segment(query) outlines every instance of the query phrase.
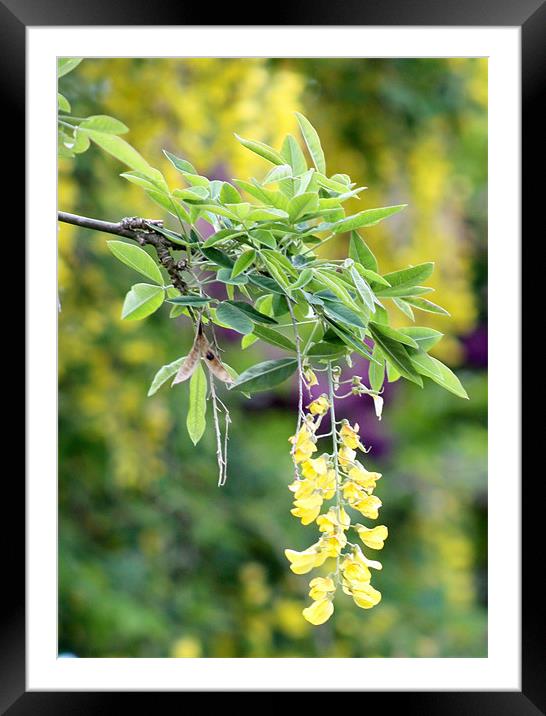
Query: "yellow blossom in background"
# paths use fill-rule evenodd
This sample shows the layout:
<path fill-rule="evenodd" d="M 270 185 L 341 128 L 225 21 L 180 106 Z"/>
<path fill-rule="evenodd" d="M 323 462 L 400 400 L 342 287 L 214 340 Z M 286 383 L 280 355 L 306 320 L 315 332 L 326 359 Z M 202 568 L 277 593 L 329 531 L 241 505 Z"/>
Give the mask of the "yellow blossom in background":
<path fill-rule="evenodd" d="M 202 648 L 200 642 L 194 637 L 187 636 L 179 639 L 173 644 L 171 651 L 171 656 L 177 658 L 198 658 L 202 656 Z"/>

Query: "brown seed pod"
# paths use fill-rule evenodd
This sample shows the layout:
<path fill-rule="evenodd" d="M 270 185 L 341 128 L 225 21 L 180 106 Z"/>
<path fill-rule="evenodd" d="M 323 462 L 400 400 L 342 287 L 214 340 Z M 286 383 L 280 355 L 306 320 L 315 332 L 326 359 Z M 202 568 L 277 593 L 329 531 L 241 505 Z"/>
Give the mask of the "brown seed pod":
<path fill-rule="evenodd" d="M 217 356 L 205 335 L 201 332 L 198 332 L 197 338 L 200 348 L 201 357 L 204 359 L 209 371 L 219 379 L 225 383 L 230 383 L 234 382 L 232 378 Z"/>
<path fill-rule="evenodd" d="M 191 350 L 182 364 L 172 382 L 171 386 L 185 381 L 190 378 L 196 368 L 201 357 L 201 345 L 200 340 L 202 333 L 201 324 L 199 323 L 195 339 Z"/>

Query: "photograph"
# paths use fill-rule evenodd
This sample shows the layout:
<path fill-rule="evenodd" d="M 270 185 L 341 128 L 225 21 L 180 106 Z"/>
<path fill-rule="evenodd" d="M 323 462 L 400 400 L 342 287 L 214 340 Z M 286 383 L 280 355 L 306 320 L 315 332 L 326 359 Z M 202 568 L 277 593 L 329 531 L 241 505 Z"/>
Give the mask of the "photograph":
<path fill-rule="evenodd" d="M 488 658 L 488 177 L 489 57 L 121 57 L 57 56 L 58 553 L 58 659 L 444 659 Z"/>

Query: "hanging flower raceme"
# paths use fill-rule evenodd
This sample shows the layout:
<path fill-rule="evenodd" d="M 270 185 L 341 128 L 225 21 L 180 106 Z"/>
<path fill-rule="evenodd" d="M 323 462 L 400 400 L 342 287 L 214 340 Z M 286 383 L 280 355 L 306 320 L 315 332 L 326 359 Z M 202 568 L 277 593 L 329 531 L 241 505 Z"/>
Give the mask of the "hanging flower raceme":
<path fill-rule="evenodd" d="M 324 566 L 330 558 L 336 561 L 328 575 L 312 578 L 309 584 L 312 603 L 302 610 L 304 618 L 313 625 L 324 624 L 334 612 L 334 598 L 338 587 L 353 598 L 356 605 L 368 610 L 380 602 L 382 594 L 371 585 L 372 569 L 382 569 L 381 563 L 367 558 L 359 545 L 349 542 L 346 534 L 352 527 L 365 547 L 377 550 L 383 548 L 388 532 L 387 526 L 368 527 L 358 522 L 353 524 L 348 510 L 355 510 L 368 519 L 377 519 L 382 502 L 373 493 L 382 474 L 367 469 L 357 458 L 357 451 L 368 452 L 361 441 L 358 424 L 351 426 L 347 420 L 336 422 L 334 405 L 336 388 L 329 368 L 330 395 L 323 394 L 310 403 L 297 431 L 289 440 L 292 445 L 291 455 L 295 465 L 297 477 L 289 486 L 294 496 L 292 512 L 306 526 L 316 522 L 321 537 L 304 551 L 284 550 L 293 573 L 301 575 Z M 323 417 L 329 412 L 331 420 L 332 452 L 313 457 L 317 451 L 317 432 Z M 308 369 L 306 376 L 309 383 L 309 373 L 315 374 Z M 336 501 L 326 507 L 324 502 Z"/>

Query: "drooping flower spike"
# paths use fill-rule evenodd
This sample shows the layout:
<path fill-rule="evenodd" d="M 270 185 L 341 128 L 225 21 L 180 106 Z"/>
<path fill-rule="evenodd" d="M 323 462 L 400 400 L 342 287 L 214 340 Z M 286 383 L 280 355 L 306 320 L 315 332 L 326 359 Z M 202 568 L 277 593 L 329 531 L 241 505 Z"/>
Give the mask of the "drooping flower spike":
<path fill-rule="evenodd" d="M 336 422 L 335 407 L 336 391 L 339 387 L 339 371 L 335 372 L 329 365 L 329 395 L 323 394 L 311 402 L 296 435 L 289 438 L 292 447 L 291 454 L 296 468 L 297 478 L 288 487 L 294 494 L 292 514 L 300 519 L 303 525 L 317 524 L 320 538 L 304 551 L 284 550 L 294 574 L 302 575 L 321 567 L 331 560 L 335 560 L 335 565 L 328 575 L 313 578 L 309 584 L 312 603 L 303 609 L 303 617 L 313 625 L 321 625 L 331 617 L 334 611 L 334 599 L 338 587 L 353 598 L 356 605 L 364 609 L 372 608 L 380 602 L 382 594 L 371 585 L 372 569 L 382 569 L 381 563 L 370 559 L 363 553 L 361 547 L 348 541 L 347 533 L 352 527 L 366 547 L 376 550 L 382 549 L 388 534 L 387 526 L 368 527 L 358 522 L 353 524 L 349 513 L 352 509 L 369 519 L 377 519 L 382 502 L 373 492 L 382 474 L 367 469 L 357 458 L 357 451 L 368 452 L 361 441 L 358 424 L 351 426 L 347 420 Z M 317 456 L 317 430 L 323 417 L 329 412 L 331 420 L 332 453 L 325 452 Z M 310 386 L 315 373 L 308 369 L 305 376 Z M 324 507 L 324 503 L 335 500 L 334 504 Z"/>

